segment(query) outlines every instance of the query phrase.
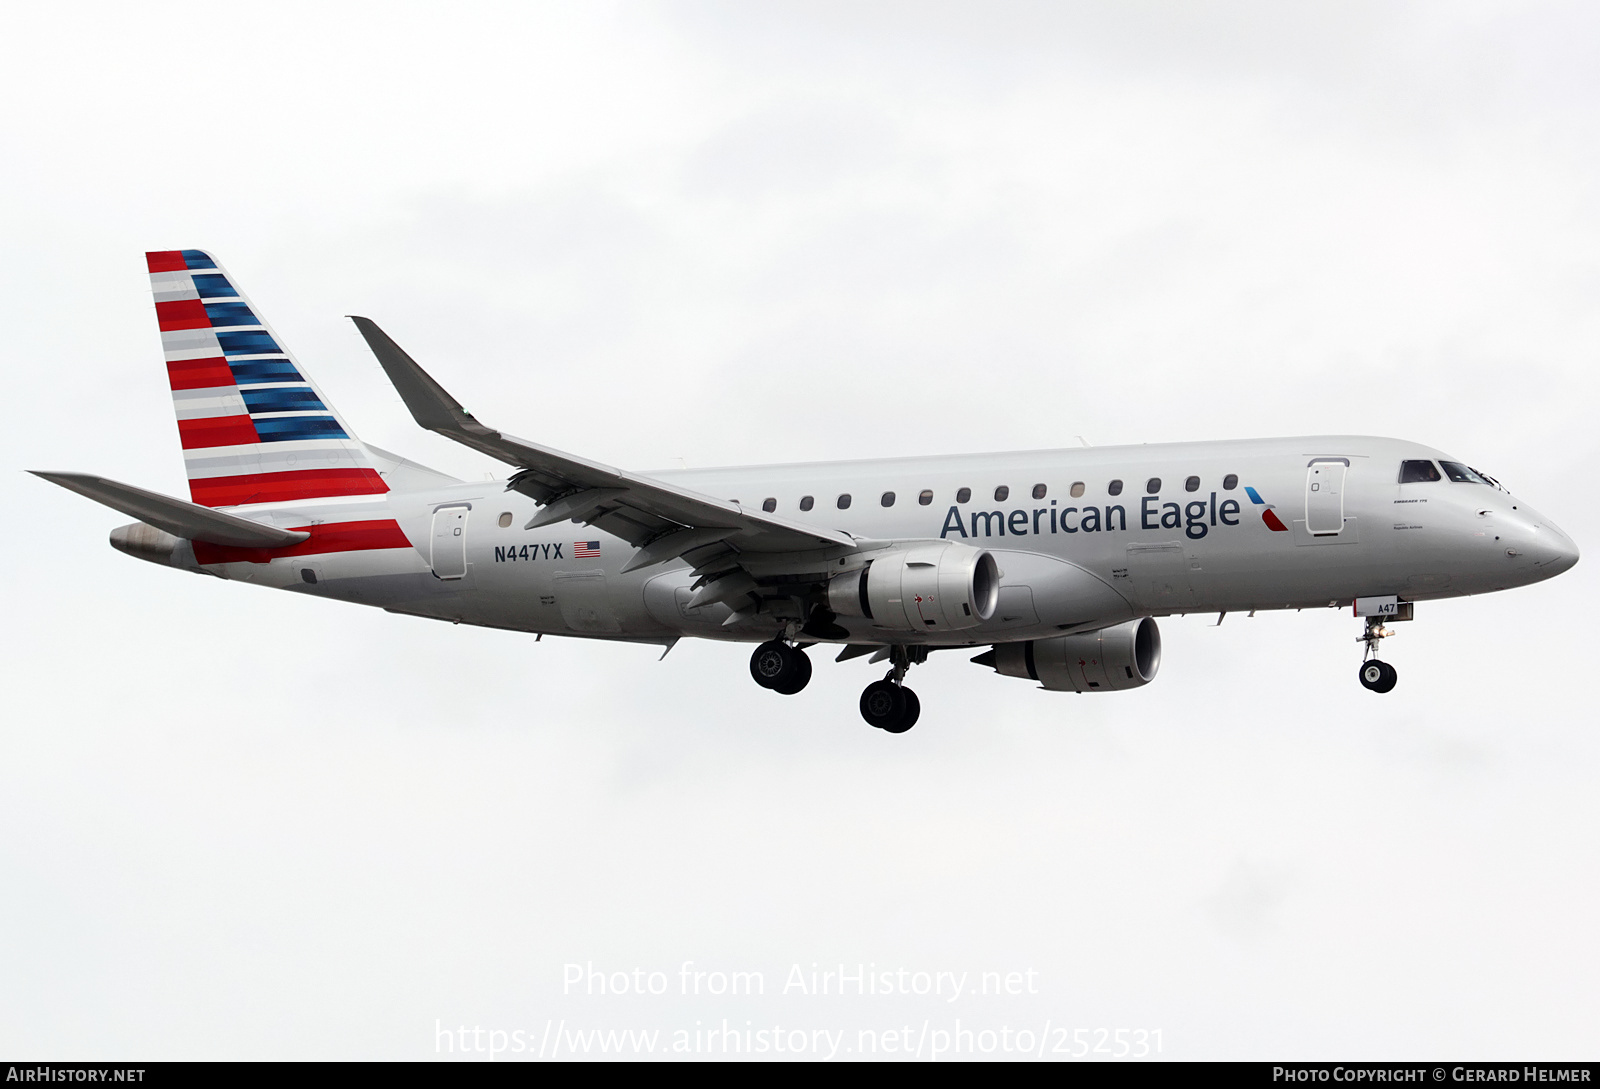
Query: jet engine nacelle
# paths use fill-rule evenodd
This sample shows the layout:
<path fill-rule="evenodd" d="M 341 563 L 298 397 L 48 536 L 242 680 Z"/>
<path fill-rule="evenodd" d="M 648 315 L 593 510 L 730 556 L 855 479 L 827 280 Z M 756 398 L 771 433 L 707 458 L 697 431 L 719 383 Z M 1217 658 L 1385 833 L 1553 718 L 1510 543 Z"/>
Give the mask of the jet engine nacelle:
<path fill-rule="evenodd" d="M 996 645 L 993 651 L 973 659 L 1006 675 L 1036 680 L 1048 690 L 1086 692 L 1137 688 L 1153 680 L 1159 668 L 1161 653 L 1160 631 L 1154 619 L 1146 617 L 1102 629 L 1045 639 Z"/>
<path fill-rule="evenodd" d="M 828 606 L 839 616 L 868 618 L 876 627 L 903 632 L 958 630 L 977 626 L 992 617 L 998 602 L 999 574 L 996 562 L 989 552 L 956 542 L 933 542 L 892 549 L 875 557 L 862 569 L 835 576 L 828 584 Z"/>

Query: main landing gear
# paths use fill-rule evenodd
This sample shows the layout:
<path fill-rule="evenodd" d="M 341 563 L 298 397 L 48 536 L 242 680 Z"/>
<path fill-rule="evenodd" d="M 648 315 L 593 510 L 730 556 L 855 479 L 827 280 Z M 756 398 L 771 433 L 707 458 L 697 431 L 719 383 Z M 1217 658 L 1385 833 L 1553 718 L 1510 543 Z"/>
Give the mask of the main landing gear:
<path fill-rule="evenodd" d="M 777 639 L 758 645 L 752 655 L 750 665 L 751 675 L 758 685 L 785 695 L 797 694 L 807 686 L 812 674 L 812 664 L 804 650 Z"/>
<path fill-rule="evenodd" d="M 903 681 L 909 666 L 926 660 L 927 647 L 907 647 L 898 645 L 890 648 L 891 669 L 884 679 L 868 685 L 862 695 L 859 706 L 863 719 L 872 726 L 895 734 L 904 733 L 913 727 L 920 716 L 920 701 L 913 690 L 904 687 Z"/>
<path fill-rule="evenodd" d="M 863 719 L 871 726 L 896 734 L 908 731 L 916 722 L 920 714 L 920 702 L 915 692 L 886 678 L 866 686 L 859 704 Z"/>
<path fill-rule="evenodd" d="M 862 716 L 869 725 L 895 734 L 904 733 L 916 723 L 920 714 L 920 702 L 915 693 L 902 683 L 909 666 L 926 660 L 927 648 L 895 646 L 888 649 L 892 667 L 884 679 L 867 686 L 859 703 Z M 785 695 L 793 695 L 805 688 L 812 676 L 812 664 L 804 649 L 804 644 L 793 644 L 780 637 L 756 646 L 750 661 L 751 676 L 761 686 Z"/>
<path fill-rule="evenodd" d="M 1384 617 L 1366 617 L 1365 633 L 1357 640 L 1365 644 L 1364 659 L 1357 677 L 1364 688 L 1381 694 L 1391 691 L 1397 683 L 1397 672 L 1393 666 L 1377 659 L 1379 641 L 1395 633 L 1383 626 Z"/>

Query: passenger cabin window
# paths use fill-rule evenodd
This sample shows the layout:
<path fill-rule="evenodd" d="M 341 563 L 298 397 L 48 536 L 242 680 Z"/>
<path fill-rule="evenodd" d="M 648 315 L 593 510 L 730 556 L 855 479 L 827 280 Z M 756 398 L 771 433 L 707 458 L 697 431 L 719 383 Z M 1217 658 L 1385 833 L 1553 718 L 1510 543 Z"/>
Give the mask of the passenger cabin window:
<path fill-rule="evenodd" d="M 1046 497 L 1047 491 L 1047 485 L 1040 483 L 1034 486 L 1032 490 L 1032 497 L 1036 500 L 1041 500 Z"/>
<path fill-rule="evenodd" d="M 1432 482 L 1441 480 L 1441 474 L 1431 461 L 1425 460 L 1407 460 L 1402 462 L 1399 483 Z"/>
<path fill-rule="evenodd" d="M 934 494 L 932 490 L 923 490 L 918 497 L 918 501 L 920 505 L 931 505 Z"/>
<path fill-rule="evenodd" d="M 512 512 L 502 512 L 498 519 L 498 524 L 500 528 L 507 528 L 511 525 L 513 517 Z"/>
<path fill-rule="evenodd" d="M 1238 483 L 1238 478 L 1237 474 L 1228 474 L 1224 477 L 1223 484 L 1223 489 L 1231 491 L 1237 487 Z"/>
<path fill-rule="evenodd" d="M 1113 479 L 1108 486 L 1108 494 L 1112 496 L 1120 495 L 1123 489 L 1123 481 L 1119 479 Z"/>
<path fill-rule="evenodd" d="M 1160 477 L 1154 477 L 1147 480 L 1146 489 L 1147 494 L 1156 494 L 1160 491 L 1162 482 Z"/>
<path fill-rule="evenodd" d="M 1189 476 L 1185 482 L 1185 490 L 1188 492 L 1195 492 L 1199 490 L 1200 484 L 1200 478 L 1197 476 Z"/>
<path fill-rule="evenodd" d="M 837 507 L 842 510 L 850 507 L 852 499 L 849 493 L 840 494 L 837 500 Z"/>
<path fill-rule="evenodd" d="M 1082 482 L 1075 482 L 1071 485 L 1070 492 L 1071 497 L 1076 498 L 1081 498 L 1085 491 L 1085 484 Z"/>
<path fill-rule="evenodd" d="M 882 494 L 880 500 L 881 506 L 886 508 L 894 506 L 896 496 L 893 491 L 887 491 Z"/>
<path fill-rule="evenodd" d="M 806 495 L 801 498 L 799 502 L 799 509 L 802 511 L 809 511 L 813 509 L 814 505 L 814 496 Z"/>
<path fill-rule="evenodd" d="M 971 497 L 971 489 L 968 487 L 962 487 L 957 492 L 956 499 L 959 504 L 964 504 L 970 501 Z"/>
<path fill-rule="evenodd" d="M 769 513 L 774 512 L 777 506 L 777 499 L 769 497 L 762 502 L 762 510 Z"/>
<path fill-rule="evenodd" d="M 994 498 L 996 502 L 1005 501 L 1009 496 L 1009 486 L 1001 485 L 996 488 L 994 494 Z"/>
<path fill-rule="evenodd" d="M 1441 461 L 1440 464 L 1451 481 L 1483 484 L 1487 485 L 1488 481 L 1464 464 L 1445 461 Z"/>

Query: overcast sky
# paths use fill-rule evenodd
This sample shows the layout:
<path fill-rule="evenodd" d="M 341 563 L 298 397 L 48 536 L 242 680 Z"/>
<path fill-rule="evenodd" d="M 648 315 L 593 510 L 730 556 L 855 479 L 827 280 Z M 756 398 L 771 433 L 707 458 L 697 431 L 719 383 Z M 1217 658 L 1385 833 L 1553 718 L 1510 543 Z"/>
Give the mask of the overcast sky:
<path fill-rule="evenodd" d="M 430 1058 L 454 1045 L 438 1029 L 544 1030 L 721 1028 L 881 1031 L 1030 1030 L 1132 1029 L 1177 1058 L 1592 1058 L 1600 1044 L 1600 750 L 1593 708 L 1599 316 L 1600 10 L 1580 3 L 949 4 L 897 3 L 13 6 L 0 45 L 0 352 L 4 356 L 5 692 L 0 739 L 0 1053 L 31 1058 Z M 922 722 L 901 738 L 869 730 L 854 705 L 879 668 L 820 655 L 811 687 L 789 700 L 755 688 L 741 647 L 685 642 L 672 651 L 473 630 L 160 570 L 106 546 L 122 517 L 24 474 L 26 468 L 92 471 L 177 495 L 186 493 L 141 253 L 190 246 L 215 251 L 365 440 L 469 478 L 499 467 L 416 427 L 343 314 L 371 315 L 480 417 L 525 437 L 634 469 L 1332 432 L 1396 435 L 1438 446 L 1494 474 L 1570 533 L 1590 556 L 1550 584 L 1422 607 L 1384 648 L 1401 681 L 1385 698 L 1357 686 L 1359 624 L 1343 612 L 1165 619 L 1161 676 L 1144 690 L 1095 696 L 1047 693 L 945 655 L 913 672 Z M 785 995 L 792 964 L 969 974 L 962 997 Z M 662 996 L 563 994 L 566 964 L 663 973 Z M 682 964 L 764 974 L 764 996 L 682 995 Z M 982 973 L 1017 971 L 1036 993 L 973 997 Z"/>

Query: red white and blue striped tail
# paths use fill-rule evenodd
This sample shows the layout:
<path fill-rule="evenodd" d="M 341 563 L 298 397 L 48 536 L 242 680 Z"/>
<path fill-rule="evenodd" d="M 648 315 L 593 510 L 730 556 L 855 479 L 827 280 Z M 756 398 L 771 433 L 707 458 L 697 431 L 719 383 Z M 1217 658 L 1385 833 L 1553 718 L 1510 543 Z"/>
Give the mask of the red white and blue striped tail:
<path fill-rule="evenodd" d="M 146 253 L 193 502 L 214 508 L 311 498 L 379 494 L 389 491 L 370 456 L 237 285 L 206 251 L 192 249 Z"/>

